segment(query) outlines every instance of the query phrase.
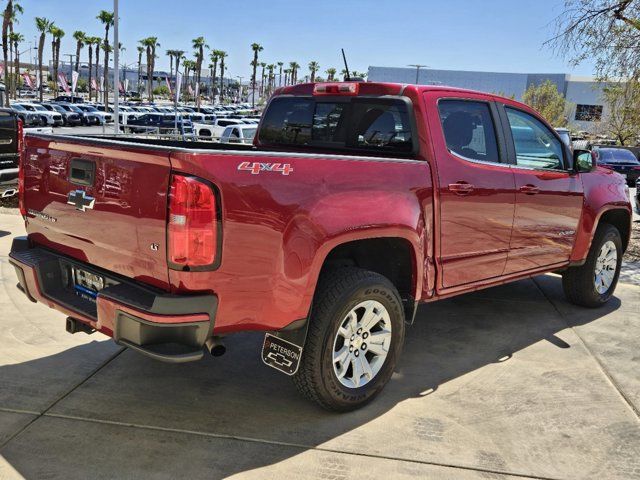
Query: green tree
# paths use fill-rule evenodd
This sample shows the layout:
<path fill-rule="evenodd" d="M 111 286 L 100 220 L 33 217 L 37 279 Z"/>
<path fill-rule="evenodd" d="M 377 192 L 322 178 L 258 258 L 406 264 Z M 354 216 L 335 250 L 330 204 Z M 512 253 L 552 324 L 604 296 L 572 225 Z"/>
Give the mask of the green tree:
<path fill-rule="evenodd" d="M 153 73 L 155 69 L 156 48 L 160 46 L 157 40 L 157 37 L 147 37 L 139 42 L 146 48 L 147 74 L 147 93 L 149 101 L 153 101 Z"/>
<path fill-rule="evenodd" d="M 224 92 L 224 82 L 225 60 L 226 56 L 227 58 L 227 54 L 224 50 L 219 52 L 220 64 L 220 95 L 219 99 L 221 104 L 223 102 Z"/>
<path fill-rule="evenodd" d="M 17 32 L 13 32 L 9 34 L 9 41 L 12 46 L 15 53 L 14 60 L 14 70 L 15 80 L 13 84 L 13 94 L 14 98 L 17 98 L 17 91 L 16 87 L 20 79 L 20 72 L 19 68 L 20 60 L 19 44 L 24 41 L 24 36 Z"/>
<path fill-rule="evenodd" d="M 328 77 L 327 78 L 328 81 L 334 81 L 335 75 L 337 71 L 335 68 L 331 67 L 332 68 L 328 68 L 325 72 L 326 73 Z"/>
<path fill-rule="evenodd" d="M 544 43 L 570 59 L 573 64 L 578 64 L 584 61 L 595 62 L 596 74 L 603 79 L 615 77 L 640 78 L 640 3 L 636 0 L 565 0 L 565 10 L 558 17 L 555 36 Z"/>
<path fill-rule="evenodd" d="M 210 55 L 210 59 L 212 63 L 211 66 L 211 92 L 212 98 L 216 95 L 217 91 L 216 77 L 217 75 L 217 69 L 220 58 L 220 54 L 223 53 L 221 50 L 213 49 Z"/>
<path fill-rule="evenodd" d="M 278 82 L 279 86 L 282 86 L 282 78 L 283 68 L 284 62 L 279 61 L 277 64 L 279 68 L 279 80 Z"/>
<path fill-rule="evenodd" d="M 603 97 L 609 109 L 609 113 L 603 125 L 607 133 L 615 137 L 621 145 L 635 144 L 640 136 L 640 82 L 635 80 L 624 82 L 608 83 L 603 90 Z"/>
<path fill-rule="evenodd" d="M 45 80 L 42 76 L 44 43 L 45 45 L 46 35 L 52 22 L 44 17 L 36 17 L 35 20 L 37 29 L 40 33 L 38 47 L 37 57 L 37 61 L 38 65 L 37 78 L 39 82 L 39 97 L 40 101 L 43 101 L 43 92 Z"/>
<path fill-rule="evenodd" d="M 558 90 L 556 85 L 548 79 L 539 85 L 530 85 L 524 93 L 522 98 L 523 102 L 530 106 L 539 113 L 554 127 L 562 127 L 566 126 L 567 122 L 566 112 L 567 108 L 567 103 L 564 97 Z"/>
<path fill-rule="evenodd" d="M 316 74 L 320 67 L 319 63 L 316 61 L 311 61 L 308 65 L 308 67 L 310 71 L 310 80 L 313 84 L 314 83 L 316 79 Z"/>
<path fill-rule="evenodd" d="M 85 41 L 88 48 L 88 55 L 89 59 L 88 66 L 88 85 L 89 99 L 91 102 L 92 96 L 92 92 L 93 90 L 91 85 L 93 77 L 93 51 L 94 45 L 98 45 L 102 40 L 98 37 L 91 36 L 93 37 L 85 37 Z M 98 50 L 96 46 L 96 54 Z M 97 99 L 97 91 L 96 93 L 96 101 Z"/>
<path fill-rule="evenodd" d="M 14 39 L 14 24 L 18 24 L 18 15 L 23 13 L 24 11 L 22 7 L 17 0 L 13 0 L 12 5 L 12 9 L 8 25 L 9 33 L 8 37 L 9 41 L 9 52 L 11 60 L 19 56 L 18 45 L 11 39 Z M 17 98 L 17 87 L 20 80 L 19 69 L 19 62 L 17 62 L 18 68 L 16 68 L 14 63 L 14 80 L 11 86 L 11 93 L 14 99 Z"/>
<path fill-rule="evenodd" d="M 258 64 L 259 64 L 258 59 L 258 53 L 263 51 L 263 47 L 257 43 L 253 43 L 251 46 L 254 55 L 253 59 L 251 63 L 252 69 L 252 78 L 251 76 L 253 94 L 252 95 L 252 108 L 255 108 L 255 102 L 256 80 L 256 76 Z"/>
<path fill-rule="evenodd" d="M 109 77 L 109 54 L 110 50 L 109 41 L 109 28 L 114 25 L 115 16 L 114 12 L 110 12 L 105 10 L 101 10 L 96 18 L 104 25 L 105 33 L 103 45 L 103 49 L 105 53 L 104 58 L 104 100 L 105 107 L 108 107 Z"/>
<path fill-rule="evenodd" d="M 73 37 L 76 41 L 76 58 L 74 71 L 79 72 L 79 67 L 81 50 L 85 46 L 86 42 L 86 33 L 78 30 L 73 33 Z"/>
<path fill-rule="evenodd" d="M 198 95 L 196 99 L 196 105 L 199 112 L 200 105 L 200 88 L 201 74 L 202 66 L 204 58 L 204 49 L 209 47 L 206 43 L 205 38 L 201 36 L 192 40 L 192 46 L 195 50 L 195 62 L 196 62 L 194 71 L 195 75 L 195 81 L 198 88 Z"/>
<path fill-rule="evenodd" d="M 9 42 L 8 38 L 9 34 L 9 27 L 13 13 L 13 0 L 8 0 L 3 16 L 2 35 L 3 65 L 4 63 L 4 81 L 5 85 L 9 85 L 9 65 L 8 52 Z M 5 107 L 9 107 L 9 95 L 5 95 Z"/>
<path fill-rule="evenodd" d="M 64 37 L 65 33 L 62 29 L 53 24 L 50 25 L 49 32 L 52 36 L 52 60 L 53 72 L 52 74 L 54 86 L 54 91 L 57 95 L 58 89 L 58 79 L 59 61 L 61 42 L 61 38 Z"/>

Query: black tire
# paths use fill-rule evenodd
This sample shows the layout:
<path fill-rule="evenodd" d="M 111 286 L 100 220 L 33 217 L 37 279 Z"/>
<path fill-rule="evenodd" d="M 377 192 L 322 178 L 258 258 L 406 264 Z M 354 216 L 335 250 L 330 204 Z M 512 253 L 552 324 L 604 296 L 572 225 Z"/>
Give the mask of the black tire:
<path fill-rule="evenodd" d="M 620 232 L 612 225 L 604 223 L 599 225 L 594 236 L 586 261 L 582 266 L 568 268 L 562 275 L 563 290 L 567 299 L 574 304 L 586 307 L 595 308 L 604 305 L 614 293 L 619 277 L 623 253 Z M 603 293 L 599 293 L 596 289 L 594 280 L 597 257 L 602 247 L 607 241 L 611 241 L 615 244 L 617 252 L 617 261 L 613 281 L 607 290 Z"/>
<path fill-rule="evenodd" d="M 369 271 L 352 267 L 333 270 L 324 275 L 320 280 L 314 300 L 306 342 L 300 366 L 293 378 L 295 385 L 303 395 L 326 409 L 334 411 L 348 411 L 356 409 L 371 401 L 383 388 L 391 377 L 403 346 L 405 329 L 404 316 L 401 299 L 395 287 L 385 276 Z M 389 314 L 392 335 L 387 356 L 377 374 L 363 386 L 356 388 L 348 388 L 340 382 L 333 368 L 333 346 L 338 329 L 351 309 L 366 300 L 375 300 L 383 305 Z"/>

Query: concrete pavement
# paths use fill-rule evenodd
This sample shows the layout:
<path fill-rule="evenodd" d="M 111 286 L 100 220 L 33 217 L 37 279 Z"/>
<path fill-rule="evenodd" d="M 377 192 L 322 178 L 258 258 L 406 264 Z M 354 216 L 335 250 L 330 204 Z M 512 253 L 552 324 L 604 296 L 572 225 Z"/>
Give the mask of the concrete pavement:
<path fill-rule="evenodd" d="M 243 334 L 228 338 L 226 356 L 181 366 L 158 363 L 118 347 L 102 335 L 65 334 L 62 314 L 28 301 L 15 287 L 15 276 L 6 256 L 12 236 L 22 231 L 20 216 L 1 214 L 0 223 L 0 478 L 257 478 L 442 478 L 449 479 L 558 478 L 640 478 L 640 286 L 620 283 L 614 299 L 603 309 L 587 310 L 572 306 L 563 299 L 559 276 L 547 275 L 423 306 L 414 325 L 408 329 L 404 353 L 396 374 L 378 399 L 361 411 L 340 415 L 325 412 L 299 397 L 288 378 L 262 365 L 259 356 L 261 334 Z"/>

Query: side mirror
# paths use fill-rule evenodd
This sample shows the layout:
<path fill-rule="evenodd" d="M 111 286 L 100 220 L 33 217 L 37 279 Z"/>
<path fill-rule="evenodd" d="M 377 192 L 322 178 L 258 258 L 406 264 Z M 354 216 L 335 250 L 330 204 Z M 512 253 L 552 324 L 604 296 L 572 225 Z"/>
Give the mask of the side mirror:
<path fill-rule="evenodd" d="M 576 149 L 573 153 L 573 162 L 575 171 L 579 173 L 586 173 L 590 172 L 595 169 L 597 165 L 595 152 L 587 150 L 580 150 Z"/>

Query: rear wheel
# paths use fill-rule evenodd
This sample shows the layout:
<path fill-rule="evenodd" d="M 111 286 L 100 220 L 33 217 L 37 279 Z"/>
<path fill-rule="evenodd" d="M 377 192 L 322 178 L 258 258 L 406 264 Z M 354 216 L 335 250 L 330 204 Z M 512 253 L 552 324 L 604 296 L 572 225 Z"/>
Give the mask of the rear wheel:
<path fill-rule="evenodd" d="M 570 302 L 579 305 L 589 307 L 599 307 L 608 301 L 615 291 L 620 271 L 622 259 L 622 240 L 619 232 L 614 226 L 605 223 L 600 225 L 595 233 L 589 253 L 584 264 L 578 267 L 571 267 L 563 273 L 563 287 L 565 295 Z"/>
<path fill-rule="evenodd" d="M 397 291 L 388 279 L 376 273 L 356 268 L 342 268 L 323 276 L 319 284 L 314 304 L 304 351 L 300 366 L 293 378 L 299 392 L 328 410 L 347 411 L 358 408 L 373 399 L 382 389 L 391 377 L 404 341 L 404 317 L 401 300 Z"/>

